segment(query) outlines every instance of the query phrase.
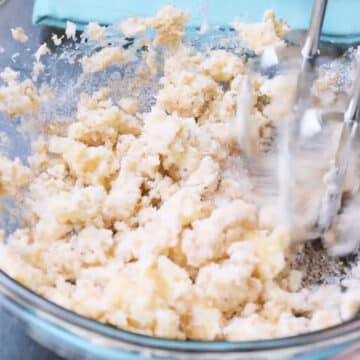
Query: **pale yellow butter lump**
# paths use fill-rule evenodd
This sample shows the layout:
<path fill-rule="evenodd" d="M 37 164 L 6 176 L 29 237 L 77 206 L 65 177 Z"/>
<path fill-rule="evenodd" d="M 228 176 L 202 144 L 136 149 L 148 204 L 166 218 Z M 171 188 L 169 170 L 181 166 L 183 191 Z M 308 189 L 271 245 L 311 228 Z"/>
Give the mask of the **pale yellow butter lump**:
<path fill-rule="evenodd" d="M 156 45 L 163 45 L 170 46 L 177 45 L 184 34 L 184 30 L 185 24 L 188 20 L 190 18 L 190 14 L 186 12 L 180 10 L 171 5 L 166 5 L 160 9 L 154 18 L 149 19 L 148 24 L 156 29 L 157 33 L 154 41 Z"/>
<path fill-rule="evenodd" d="M 216 81 L 223 82 L 227 82 L 231 80 L 238 75 L 245 71 L 245 67 L 241 58 L 233 54 L 223 50 L 215 50 L 210 53 L 209 58 L 205 59 L 202 65 L 202 69 L 205 73 L 209 75 Z"/>
<path fill-rule="evenodd" d="M 0 74 L 1 79 L 5 81 L 6 83 L 10 84 L 16 82 L 19 76 L 19 72 L 14 71 L 14 70 L 9 67 L 6 67 Z"/>
<path fill-rule="evenodd" d="M 127 53 L 123 50 L 119 48 L 113 47 L 106 47 L 101 50 L 90 57 L 88 56 L 83 57 L 80 61 L 83 69 L 84 73 L 93 73 L 98 72 L 105 69 L 111 65 L 115 63 L 124 62 L 128 59 Z"/>
<path fill-rule="evenodd" d="M 128 98 L 124 98 L 120 99 L 119 103 L 118 103 L 121 108 L 126 112 L 130 114 L 135 115 L 138 111 L 139 107 L 139 103 L 138 102 L 135 98 L 127 97 Z"/>
<path fill-rule="evenodd" d="M 13 39 L 19 42 L 24 43 L 28 41 L 28 37 L 25 32 L 25 30 L 21 27 L 17 27 L 12 29 L 11 28 L 11 32 Z"/>
<path fill-rule="evenodd" d="M 32 80 L 36 82 L 41 73 L 43 73 L 45 69 L 45 65 L 39 61 L 37 61 L 33 63 L 32 76 Z"/>
<path fill-rule="evenodd" d="M 50 49 L 48 47 L 46 43 L 44 43 L 40 45 L 40 46 L 34 54 L 35 59 L 39 62 L 41 57 L 50 53 Z"/>
<path fill-rule="evenodd" d="M 296 85 L 296 74 L 287 74 L 285 75 L 280 75 L 272 79 L 267 79 L 261 83 L 259 88 L 260 94 L 272 99 L 268 104 L 264 104 L 264 108 L 263 111 L 264 115 L 273 121 L 276 122 L 282 121 L 282 119 L 286 119 L 287 114 L 289 114 L 294 98 L 295 89 Z M 280 93 L 282 96 L 280 97 Z"/>
<path fill-rule="evenodd" d="M 36 60 L 33 64 L 32 75 L 32 80 L 36 82 L 41 73 L 43 73 L 45 69 L 45 65 L 41 62 L 41 57 L 50 54 L 51 51 L 47 45 L 47 43 L 42 43 L 34 54 L 34 56 Z"/>
<path fill-rule="evenodd" d="M 7 117 L 11 118 L 15 118 L 21 115 L 29 114 L 30 115 L 35 115 L 40 107 L 40 100 L 36 88 L 31 80 L 28 79 L 21 82 L 13 81 L 6 86 L 0 86 L 0 111 L 4 112 Z"/>
<path fill-rule="evenodd" d="M 167 59 L 165 61 L 164 69 L 165 75 L 160 81 L 162 87 L 157 96 L 159 104 L 166 110 L 170 112 L 176 112 L 178 115 L 186 117 L 199 117 L 213 101 L 222 95 L 222 90 L 220 85 L 210 76 L 202 72 L 200 64 L 202 60 L 198 54 L 189 52 L 187 49 L 181 49 Z"/>
<path fill-rule="evenodd" d="M 26 167 L 21 163 L 19 159 L 12 161 L 3 156 L 0 156 L 0 196 L 14 196 L 19 188 L 23 187 L 29 183 L 31 176 L 30 169 Z"/>
<path fill-rule="evenodd" d="M 71 172 L 84 184 L 89 185 L 102 183 L 116 171 L 119 165 L 111 149 L 105 146 L 90 147 L 69 138 L 52 137 L 49 142 L 49 153 L 58 154 L 62 157 L 69 167 Z"/>
<path fill-rule="evenodd" d="M 50 300 L 80 314 L 116 327 L 147 335 L 175 339 L 239 341 L 289 336 L 334 325 L 352 317 L 360 307 L 358 292 L 360 271 L 355 269 L 352 279 L 339 285 L 318 285 L 311 288 L 301 287 L 303 272 L 289 269 L 292 251 L 288 232 L 278 223 L 273 204 L 263 206 L 259 187 L 242 156 L 247 143 L 237 132 L 236 124 L 250 120 L 252 127 L 250 142 L 256 147 L 272 135 L 266 132 L 273 126 L 281 126 L 290 109 L 294 90 L 291 77 L 276 73 L 273 78 L 252 74 L 244 58 L 225 50 L 199 51 L 181 42 L 188 13 L 166 5 L 155 17 L 144 19 L 133 18 L 122 23 L 125 36 L 141 35 L 148 28 L 155 28 L 155 41 L 145 41 L 152 56 L 157 53 L 157 45 L 165 46 L 164 62 L 157 64 L 162 71 L 158 90 L 146 112 L 140 107 L 141 100 L 134 92 L 117 99 L 110 88 L 100 88 L 92 94 L 82 93 L 71 119 L 56 132 L 46 132 L 32 144 L 33 152 L 29 159 L 31 171 L 17 160 L 0 159 L 0 189 L 3 196 L 11 196 L 22 189 L 23 224 L 0 244 L 0 265 L 10 276 Z M 21 84 L 15 71 L 7 69 L 1 74 L 7 85 L 0 88 L 0 108 L 8 117 L 36 111 L 40 102 L 34 85 L 27 80 Z M 267 12 L 262 24 L 238 26 L 249 46 L 260 53 L 265 46 L 284 46 L 282 36 L 286 30 L 285 24 L 276 21 L 273 12 Z M 106 47 L 93 55 L 82 59 L 83 71 L 89 73 L 104 70 L 113 63 L 127 61 L 126 51 L 113 47 Z M 243 107 L 239 99 L 243 95 L 250 99 Z M 137 76 L 132 82 L 142 81 Z"/>
<path fill-rule="evenodd" d="M 51 37 L 52 40 L 55 46 L 60 46 L 62 43 L 64 36 L 64 35 L 59 37 L 57 34 L 53 33 Z"/>
<path fill-rule="evenodd" d="M 119 28 L 125 36 L 130 38 L 144 33 L 149 28 L 154 28 L 156 31 L 156 35 L 154 41 L 154 45 L 167 46 L 173 47 L 178 45 L 184 34 L 185 25 L 190 17 L 189 13 L 178 9 L 171 5 L 166 5 L 159 10 L 156 16 L 142 19 L 134 16 L 122 21 L 119 25 Z"/>
<path fill-rule="evenodd" d="M 285 41 L 281 38 L 286 35 L 289 30 L 289 28 L 286 23 L 282 20 L 276 20 L 274 11 L 269 10 L 264 13 L 263 19 L 261 23 L 249 24 L 241 23 L 237 22 L 233 23 L 234 28 L 238 31 L 240 35 L 246 46 L 258 54 L 262 54 L 265 48 L 269 46 L 272 46 L 276 48 L 280 48 L 285 46 Z"/>
<path fill-rule="evenodd" d="M 143 34 L 146 30 L 147 26 L 146 27 L 146 22 L 144 19 L 140 19 L 136 17 L 130 17 L 125 20 L 124 20 L 119 24 L 119 28 L 123 33 L 126 37 L 131 38 L 137 35 Z"/>
<path fill-rule="evenodd" d="M 68 128 L 68 133 L 69 137 L 87 144 L 88 145 L 99 145 L 107 143 L 115 144 L 119 133 L 124 134 L 131 134 L 136 135 L 141 132 L 139 120 L 124 111 L 113 103 L 106 97 L 109 92 L 105 87 L 92 96 L 85 94 L 81 94 L 77 114 L 77 122 L 72 123 Z"/>
<path fill-rule="evenodd" d="M 102 26 L 95 22 L 91 22 L 87 25 L 86 30 L 86 35 L 92 40 L 98 41 L 102 40 L 105 36 L 106 32 L 106 28 Z"/>

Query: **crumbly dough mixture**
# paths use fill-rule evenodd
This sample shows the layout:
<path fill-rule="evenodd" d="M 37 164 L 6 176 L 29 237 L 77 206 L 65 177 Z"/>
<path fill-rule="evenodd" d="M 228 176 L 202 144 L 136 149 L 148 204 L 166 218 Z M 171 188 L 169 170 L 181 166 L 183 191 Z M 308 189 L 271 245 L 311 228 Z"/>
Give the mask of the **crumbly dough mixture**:
<path fill-rule="evenodd" d="M 19 74 L 8 68 L 6 68 L 0 75 L 6 84 L 0 87 L 0 111 L 4 113 L 9 118 L 15 118 L 21 115 L 29 114 L 30 115 L 35 115 L 39 109 L 40 105 L 40 100 L 37 89 L 34 84 L 30 79 L 26 79 L 23 81 L 18 81 L 18 75 Z"/>
<path fill-rule="evenodd" d="M 241 37 L 246 46 L 247 46 L 257 54 L 262 54 L 267 47 L 272 46 L 270 47 L 280 48 L 286 46 L 283 38 L 289 30 L 289 28 L 286 23 L 282 20 L 277 21 L 275 17 L 275 13 L 273 10 L 269 10 L 264 13 L 263 19 L 261 23 L 247 24 L 239 23 L 237 22 L 233 23 L 234 28 L 241 34 Z"/>
<path fill-rule="evenodd" d="M 106 27 L 100 26 L 98 23 L 94 22 L 90 22 L 87 27 L 86 30 L 86 34 L 88 38 L 95 41 L 99 41 L 103 39 L 105 37 L 106 33 Z"/>
<path fill-rule="evenodd" d="M 90 56 L 85 56 L 80 60 L 84 73 L 93 73 L 98 72 L 104 70 L 114 63 L 120 62 L 124 62 L 129 59 L 125 50 L 115 47 L 106 47 L 101 50 L 93 55 L 89 57 Z"/>
<path fill-rule="evenodd" d="M 13 39 L 19 42 L 24 43 L 28 41 L 28 37 L 25 32 L 23 28 L 21 27 L 17 27 L 13 29 L 11 29 L 11 32 Z"/>
<path fill-rule="evenodd" d="M 90 318 L 121 328 L 144 334 L 175 339 L 226 340 L 252 340 L 293 335 L 334 325 L 352 317 L 358 309 L 360 301 L 358 294 L 360 269 L 353 270 L 353 278 L 342 285 L 348 291 L 342 292 L 339 285 L 321 285 L 311 288 L 301 287 L 302 272 L 288 269 L 291 257 L 288 234 L 274 219 L 271 209 L 259 205 L 256 188 L 242 158 L 242 146 L 235 122 L 243 121 L 238 98 L 248 82 L 250 89 L 247 120 L 252 122 L 256 141 L 261 145 L 271 134 L 271 129 L 280 125 L 290 106 L 295 81 L 282 74 L 271 78 L 249 73 L 246 59 L 224 50 L 216 50 L 203 54 L 181 42 L 189 14 L 166 5 L 155 17 L 148 19 L 131 18 L 120 25 L 127 36 L 144 33 L 148 27 L 155 29 L 154 48 L 158 45 L 168 47 L 156 102 L 148 112 L 140 112 L 135 98 L 124 98 L 115 103 L 106 87 L 92 94 L 81 94 L 74 120 L 65 126 L 65 130 L 40 136 L 34 144 L 28 167 L 18 162 L 0 158 L 0 191 L 5 196 L 11 196 L 22 189 L 23 224 L 2 243 L 0 249 L 0 267 L 13 278 L 54 302 Z M 35 114 L 40 105 L 40 95 L 30 80 L 21 81 L 8 70 L 3 76 L 8 83 L 0 87 L 0 110 L 12 118 L 25 114 Z M 276 21 L 273 12 L 267 12 L 261 25 L 235 25 L 248 46 L 260 54 L 265 46 L 286 46 L 281 38 L 287 28 L 286 23 Z M 81 60 L 85 74 L 101 71 L 115 62 L 127 60 L 123 49 L 109 47 Z M 88 29 L 90 37 L 102 39 L 100 27 L 92 24 Z"/>

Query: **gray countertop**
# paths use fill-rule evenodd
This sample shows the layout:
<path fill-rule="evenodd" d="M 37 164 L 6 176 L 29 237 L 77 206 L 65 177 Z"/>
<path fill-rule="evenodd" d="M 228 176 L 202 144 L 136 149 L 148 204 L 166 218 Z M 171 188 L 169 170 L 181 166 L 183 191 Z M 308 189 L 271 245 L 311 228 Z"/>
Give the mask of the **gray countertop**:
<path fill-rule="evenodd" d="M 23 323 L 10 314 L 2 308 L 0 308 L 0 360 L 58 360 L 62 359 L 58 357 L 50 351 L 40 346 L 27 336 Z"/>
<path fill-rule="evenodd" d="M 9 61 L 9 56 L 15 52 L 19 51 L 21 44 L 17 43 L 11 39 L 10 30 L 11 27 L 22 26 L 27 32 L 31 33 L 29 43 L 25 46 L 33 47 L 51 32 L 48 29 L 32 27 L 31 20 L 33 0 L 6 0 L 4 4 L 0 6 L 0 46 L 6 50 L 5 54 L 0 55 L 0 69 Z M 23 323 L 16 319 L 13 315 L 8 313 L 2 308 L 0 308 L 0 360 L 61 360 L 51 352 L 37 344 L 27 336 Z M 0 0 L 1 5 L 4 0 Z"/>

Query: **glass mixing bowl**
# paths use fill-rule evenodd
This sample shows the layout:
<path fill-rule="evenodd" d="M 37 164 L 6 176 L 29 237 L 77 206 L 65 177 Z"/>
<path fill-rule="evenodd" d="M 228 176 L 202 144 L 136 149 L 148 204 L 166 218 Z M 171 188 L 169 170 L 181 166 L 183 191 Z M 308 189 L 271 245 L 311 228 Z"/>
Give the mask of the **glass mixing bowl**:
<path fill-rule="evenodd" d="M 30 336 L 43 345 L 69 359 L 100 359 L 127 360 L 144 358 L 161 359 L 206 359 L 210 360 L 227 359 L 307 359 L 316 360 L 325 359 L 332 355 L 341 351 L 360 339 L 360 317 L 331 328 L 298 336 L 264 341 L 232 342 L 215 341 L 211 342 L 185 341 L 169 340 L 145 336 L 117 329 L 86 318 L 60 307 L 49 301 L 37 295 L 12 279 L 0 270 L 0 292 L 2 305 L 10 312 L 22 320 Z M 32 1 L 16 0 L 7 0 L 0 8 L 0 44 L 7 49 L 7 53 L 0 57 L 0 67 L 9 64 L 11 60 L 10 55 L 17 51 L 16 44 L 10 39 L 9 28 L 22 25 L 30 36 L 30 42 L 29 46 L 38 44 L 46 40 L 53 30 L 36 28 L 30 24 Z M 25 156 L 29 148 L 21 141 L 14 140 L 11 154 L 21 157 Z M 13 124 L 6 123 L 0 119 L 0 130 L 5 129 L 10 134 L 14 132 Z M 21 63 L 10 64 L 17 69 L 21 69 Z"/>
<path fill-rule="evenodd" d="M 292 359 L 323 360 L 343 350 L 360 338 L 360 319 L 355 319 L 331 328 L 298 336 L 264 341 L 230 342 L 215 341 L 207 342 L 169 340 L 140 335 L 126 331 L 115 329 L 108 326 L 83 317 L 58 306 L 28 290 L 2 272 L 0 272 L 0 287 L 2 304 L 11 312 L 24 321 L 30 336 L 40 343 L 68 359 L 125 360 L 138 360 L 142 358 L 161 359 L 181 359 L 234 360 Z"/>

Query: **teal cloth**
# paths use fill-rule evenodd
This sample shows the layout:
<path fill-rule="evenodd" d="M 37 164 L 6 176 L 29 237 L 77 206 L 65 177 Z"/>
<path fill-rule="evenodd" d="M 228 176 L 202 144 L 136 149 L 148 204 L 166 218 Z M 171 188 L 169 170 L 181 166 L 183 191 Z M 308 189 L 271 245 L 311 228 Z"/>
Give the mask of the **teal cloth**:
<path fill-rule="evenodd" d="M 35 0 L 33 15 L 33 24 L 64 27 L 67 20 L 75 22 L 81 30 L 89 21 L 96 21 L 104 25 L 112 24 L 120 19 L 131 15 L 142 16 L 153 16 L 162 5 L 170 3 L 182 9 L 190 10 L 193 15 L 190 25 L 199 25 L 203 18 L 202 12 L 206 14 L 207 19 L 210 24 L 226 25 L 235 20 L 249 22 L 260 21 L 263 11 L 270 8 L 274 9 L 279 16 L 287 20 L 290 26 L 295 29 L 303 29 L 308 27 L 313 0 L 179 0 L 167 1 L 161 0 Z M 323 31 L 326 34 L 336 36 L 349 36 L 360 33 L 360 0 L 329 0 Z"/>

